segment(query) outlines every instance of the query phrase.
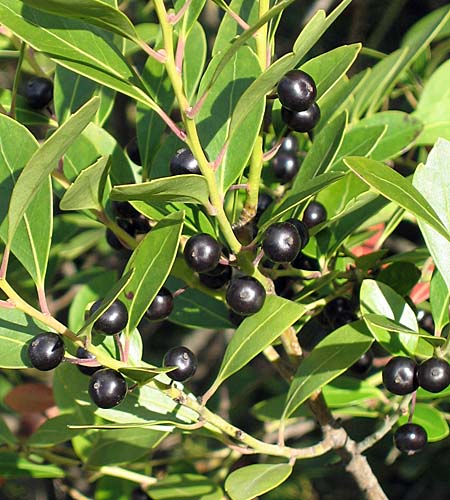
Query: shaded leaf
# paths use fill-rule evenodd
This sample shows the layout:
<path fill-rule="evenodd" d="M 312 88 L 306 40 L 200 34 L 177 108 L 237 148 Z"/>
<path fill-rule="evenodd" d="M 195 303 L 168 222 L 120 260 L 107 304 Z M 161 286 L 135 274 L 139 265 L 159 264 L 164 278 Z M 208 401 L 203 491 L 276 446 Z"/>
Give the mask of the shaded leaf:
<path fill-rule="evenodd" d="M 191 473 L 182 473 L 178 474 L 170 474 L 145 490 L 151 495 L 154 500 L 220 500 L 224 498 L 223 492 L 220 487 L 213 482 L 207 477 Z"/>
<path fill-rule="evenodd" d="M 47 420 L 35 431 L 27 442 L 28 446 L 39 447 L 49 447 L 69 440 L 77 434 L 77 432 L 68 428 L 69 425 L 75 423 L 75 417 L 71 414 L 64 414 Z"/>
<path fill-rule="evenodd" d="M 430 299 L 431 310 L 435 327 L 438 332 L 442 331 L 443 327 L 449 323 L 449 312 L 450 290 L 440 272 L 436 269 L 433 274 L 430 285 Z"/>
<path fill-rule="evenodd" d="M 0 469 L 2 472 L 2 477 L 6 479 L 15 478 L 26 478 L 30 477 L 35 478 L 64 478 L 66 475 L 65 471 L 55 465 L 45 465 L 37 464 L 22 457 L 18 453 L 6 451 L 0 451 Z"/>

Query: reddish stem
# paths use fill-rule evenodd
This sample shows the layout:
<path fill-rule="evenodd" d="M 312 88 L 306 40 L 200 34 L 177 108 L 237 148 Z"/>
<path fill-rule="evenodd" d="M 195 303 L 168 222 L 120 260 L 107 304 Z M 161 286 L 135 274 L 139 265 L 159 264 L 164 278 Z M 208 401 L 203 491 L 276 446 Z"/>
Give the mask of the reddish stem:
<path fill-rule="evenodd" d="M 72 364 L 85 366 L 94 367 L 101 366 L 101 364 L 95 359 L 86 359 L 70 358 L 64 357 L 64 361 Z"/>
<path fill-rule="evenodd" d="M 412 395 L 412 399 L 411 399 L 409 415 L 408 419 L 408 423 L 411 423 L 414 413 L 416 404 L 417 392 L 418 391 L 414 391 L 414 392 Z"/>
<path fill-rule="evenodd" d="M 181 75 L 184 56 L 185 48 L 185 42 L 184 38 L 180 35 L 177 46 L 175 60 L 175 65 L 177 70 L 180 75 Z"/>
<path fill-rule="evenodd" d="M 263 161 L 268 161 L 270 160 L 276 155 L 284 140 L 284 138 L 282 138 L 277 141 L 277 142 L 272 148 L 263 155 Z"/>
<path fill-rule="evenodd" d="M 114 337 L 117 345 L 119 349 L 120 359 L 120 361 L 124 362 L 125 360 L 125 354 L 124 349 L 121 342 L 120 338 L 120 334 L 115 334 Z"/>
<path fill-rule="evenodd" d="M 166 55 L 164 50 L 160 51 L 155 50 L 146 43 L 143 41 L 139 41 L 139 45 L 147 54 L 158 62 L 164 64 L 166 61 Z"/>
<path fill-rule="evenodd" d="M 229 191 L 233 191 L 241 189 L 248 189 L 248 184 L 236 184 L 229 187 Z"/>
<path fill-rule="evenodd" d="M 216 171 L 222 162 L 227 150 L 228 146 L 228 142 L 225 142 L 225 143 L 222 148 L 214 162 L 213 161 L 212 168 L 215 172 Z"/>
<path fill-rule="evenodd" d="M 0 308 L 13 309 L 15 308 L 15 305 L 12 303 L 8 301 L 2 300 L 0 300 Z"/>
<path fill-rule="evenodd" d="M 47 301 L 44 288 L 39 286 L 38 285 L 37 289 L 39 304 L 41 310 L 44 315 L 46 315 L 50 316 L 51 315 L 49 310 L 48 307 Z"/>
<path fill-rule="evenodd" d="M 183 6 L 178 13 L 174 14 L 170 14 L 167 16 L 168 20 L 168 21 L 171 25 L 175 25 L 183 16 L 189 7 L 191 3 L 192 0 L 187 0 Z"/>
<path fill-rule="evenodd" d="M 193 119 L 200 110 L 209 93 L 208 89 L 200 98 L 195 105 L 187 110 L 186 111 L 186 116 L 191 119 Z"/>
<path fill-rule="evenodd" d="M 186 133 L 177 126 L 173 120 L 169 117 L 165 111 L 158 107 L 154 110 L 168 126 L 176 135 L 180 140 L 184 142 L 186 139 Z"/>
<path fill-rule="evenodd" d="M 0 269 L 0 279 L 4 279 L 6 276 L 10 252 L 10 250 L 8 246 L 6 246 L 4 252 Z"/>
<path fill-rule="evenodd" d="M 186 291 L 187 291 L 189 287 L 184 287 L 180 288 L 172 293 L 173 298 L 174 298 L 182 294 Z"/>

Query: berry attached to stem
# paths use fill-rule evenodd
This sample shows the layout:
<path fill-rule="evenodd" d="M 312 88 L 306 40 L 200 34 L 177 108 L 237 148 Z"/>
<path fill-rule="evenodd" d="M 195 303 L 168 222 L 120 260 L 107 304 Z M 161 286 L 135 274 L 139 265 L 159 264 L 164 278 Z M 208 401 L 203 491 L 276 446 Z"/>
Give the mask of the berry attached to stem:
<path fill-rule="evenodd" d="M 315 82 L 310 75 L 300 70 L 291 70 L 283 76 L 278 85 L 277 90 L 279 99 L 283 106 L 293 111 L 301 112 L 307 110 L 314 103 L 317 93 Z"/>
<path fill-rule="evenodd" d="M 236 313 L 242 316 L 247 316 L 256 313 L 263 307 L 266 295 L 265 289 L 264 288 L 259 281 L 251 277 L 242 277 L 231 280 L 226 292 L 226 301 L 229 307 Z"/>
<path fill-rule="evenodd" d="M 300 236 L 295 226 L 288 222 L 281 222 L 279 223 L 275 223 L 268 227 L 263 237 L 262 247 L 267 257 L 274 262 L 283 263 L 291 262 L 298 254 L 300 250 L 301 244 Z"/>
<path fill-rule="evenodd" d="M 417 373 L 417 378 L 419 386 L 428 391 L 434 393 L 440 392 L 450 385 L 450 364 L 445 360 L 437 358 L 430 358 L 418 366 Z"/>
<path fill-rule="evenodd" d="M 211 236 L 205 233 L 201 233 L 191 237 L 186 243 L 184 250 L 184 255 L 187 265 L 193 270 L 200 273 L 205 273 L 213 271 L 219 263 L 222 250 L 221 245 Z"/>
<path fill-rule="evenodd" d="M 41 371 L 48 371 L 54 369 L 62 362 L 65 352 L 64 342 L 58 334 L 50 332 L 37 335 L 33 338 L 28 348 L 28 352 L 29 358 L 33 367 Z"/>
<path fill-rule="evenodd" d="M 128 320 L 128 312 L 125 306 L 121 301 L 117 299 L 110 306 L 95 322 L 94 325 L 95 330 L 105 335 L 114 335 L 122 331 L 126 327 Z M 91 307 L 89 313 L 92 315 L 100 306 L 103 300 L 97 300 Z"/>
<path fill-rule="evenodd" d="M 163 367 L 176 367 L 176 369 L 169 372 L 167 374 L 171 379 L 179 382 L 184 382 L 193 376 L 197 368 L 197 360 L 195 354 L 186 347 L 182 346 L 171 348 L 165 355 L 163 361 Z"/>
<path fill-rule="evenodd" d="M 417 373 L 417 366 L 414 360 L 406 357 L 402 357 L 398 356 L 391 359 L 384 368 L 382 374 L 383 382 L 387 390 L 394 394 L 400 395 L 404 395 L 412 393 L 418 388 Z"/>
<path fill-rule="evenodd" d="M 88 391 L 93 402 L 100 408 L 113 408 L 122 402 L 126 395 L 128 388 L 124 377 L 118 372 L 108 368 L 104 368 L 93 374 L 90 380 Z"/>
<path fill-rule="evenodd" d="M 409 455 L 412 455 L 424 448 L 427 443 L 427 434 L 424 428 L 418 424 L 408 423 L 401 426 L 395 431 L 394 438 L 394 444 L 400 451 Z"/>

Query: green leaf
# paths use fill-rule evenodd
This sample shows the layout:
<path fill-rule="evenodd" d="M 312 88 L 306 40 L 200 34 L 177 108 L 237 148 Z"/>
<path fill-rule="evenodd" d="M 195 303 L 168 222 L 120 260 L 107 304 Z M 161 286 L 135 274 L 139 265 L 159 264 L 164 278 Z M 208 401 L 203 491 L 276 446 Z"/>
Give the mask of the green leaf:
<path fill-rule="evenodd" d="M 379 315 L 392 320 L 406 327 L 413 332 L 418 332 L 418 326 L 416 316 L 414 312 L 404 299 L 388 286 L 383 283 L 372 280 L 364 280 L 361 285 L 360 296 L 361 311 L 364 317 L 371 314 Z M 374 336 L 382 346 L 394 355 L 414 353 L 418 343 L 418 336 L 402 333 L 391 334 L 386 329 L 374 325 L 368 320 L 368 326 Z"/>
<path fill-rule="evenodd" d="M 39 287 L 44 283 L 50 247 L 51 236 L 53 227 L 51 182 L 47 177 L 37 189 L 36 195 L 26 210 L 18 224 L 16 237 L 12 243 L 11 250 Z M 3 114 L 0 117 L 0 238 L 6 242 L 8 237 L 8 221 L 7 216 L 12 192 L 22 170 L 38 148 L 38 143 L 25 127 Z"/>
<path fill-rule="evenodd" d="M 18 453 L 6 451 L 0 451 L 0 469 L 2 472 L 2 477 L 6 479 L 17 478 L 37 478 L 41 479 L 46 478 L 64 478 L 66 475 L 65 471 L 55 465 L 48 465 L 38 464 L 20 456 Z"/>
<path fill-rule="evenodd" d="M 201 78 L 206 60 L 207 48 L 207 42 L 205 32 L 200 23 L 196 22 L 193 27 L 186 41 L 183 63 L 183 84 L 188 102 L 192 102 L 194 98 L 197 88 Z"/>
<path fill-rule="evenodd" d="M 272 490 L 284 482 L 292 473 L 293 467 L 288 464 L 253 464 L 248 466 L 239 468 L 231 473 L 227 478 L 225 482 L 225 489 L 232 500 L 251 500 L 260 495 Z"/>
<path fill-rule="evenodd" d="M 306 401 L 312 394 L 343 373 L 353 364 L 369 349 L 373 340 L 363 321 L 357 321 L 350 324 L 345 325 L 331 333 L 315 347 L 308 357 L 303 360 L 294 377 L 289 389 L 282 418 L 284 420 L 290 417 L 294 411 Z"/>
<path fill-rule="evenodd" d="M 155 484 L 146 489 L 150 496 L 155 500 L 222 500 L 224 497 L 222 489 L 214 483 L 209 478 L 197 474 L 187 473 L 181 473 L 179 474 L 170 474 L 166 477 L 160 480 Z"/>
<path fill-rule="evenodd" d="M 130 39 L 137 39 L 137 34 L 132 23 L 123 12 L 101 1 L 95 0 L 78 0 L 76 8 L 65 0 L 20 0 L 24 3 L 34 8 L 66 18 L 74 18 L 92 24 Z M 26 18 L 26 9 L 24 9 L 24 15 Z"/>
<path fill-rule="evenodd" d="M 433 274 L 430 285 L 430 304 L 435 328 L 438 332 L 442 332 L 442 330 L 449 322 L 449 314 L 450 290 L 440 272 L 436 269 Z"/>
<path fill-rule="evenodd" d="M 412 423 L 419 424 L 426 430 L 429 442 L 434 442 L 439 441 L 445 438 L 449 435 L 449 429 L 448 424 L 443 414 L 437 409 L 430 405 L 422 403 L 417 403 L 412 417 Z M 407 415 L 400 417 L 398 424 L 401 425 L 408 423 L 408 416 Z"/>
<path fill-rule="evenodd" d="M 184 36 L 189 36 L 196 22 L 202 13 L 206 2 L 206 0 L 195 0 L 191 2 L 183 16 L 182 29 L 180 30 Z M 179 10 L 185 6 L 185 0 L 176 0 L 175 7 L 178 14 Z"/>
<path fill-rule="evenodd" d="M 35 431 L 27 442 L 27 445 L 35 447 L 49 447 L 62 442 L 68 441 L 77 435 L 77 431 L 69 429 L 68 426 L 76 422 L 76 417 L 72 414 L 64 414 L 47 420 Z"/>
<path fill-rule="evenodd" d="M 170 372 L 171 368 L 162 368 L 147 366 L 144 367 L 138 366 L 135 367 L 128 367 L 120 368 L 119 371 L 128 377 L 134 380 L 140 384 L 144 384 L 151 380 L 160 373 Z"/>
<path fill-rule="evenodd" d="M 238 371 L 273 342 L 288 328 L 305 313 L 305 307 L 277 296 L 269 295 L 266 298 L 263 308 L 258 312 L 245 320 L 239 327 L 234 334 L 227 348 L 218 374 L 213 384 L 207 394 L 212 394 L 226 379 Z"/>
<path fill-rule="evenodd" d="M 382 399 L 382 391 L 376 387 L 374 387 L 364 380 L 359 380 L 352 377 L 347 377 L 343 376 L 334 380 L 322 388 L 326 404 L 332 408 L 339 408 L 360 403 L 368 402 L 370 400 L 378 400 Z"/>
<path fill-rule="evenodd" d="M 129 319 L 127 327 L 127 333 L 136 327 L 156 295 L 165 282 L 171 270 L 177 252 L 184 219 L 184 212 L 179 212 L 170 215 L 161 220 L 146 236 L 134 251 L 127 264 L 125 272 L 134 270 L 134 275 L 124 288 L 121 300 L 126 304 L 129 314 Z"/>
<path fill-rule="evenodd" d="M 135 483 L 120 478 L 107 476 L 104 476 L 97 481 L 96 480 L 95 500 L 129 500 L 132 496 L 132 491 L 136 488 Z"/>
<path fill-rule="evenodd" d="M 242 121 L 240 129 L 232 132 L 230 128 L 231 112 L 243 94 L 261 73 L 261 68 L 258 58 L 249 47 L 241 47 L 234 55 L 208 92 L 200 110 L 195 119 L 197 123 L 200 140 L 210 160 L 214 161 L 222 151 L 225 143 L 228 143 L 225 155 L 216 172 L 217 183 L 223 192 L 238 178 L 247 164 L 251 154 L 255 140 L 259 132 L 265 108 L 265 99 L 262 97 L 254 102 L 251 108 L 247 109 L 246 115 Z M 199 91 L 200 96 L 204 94 L 221 55 L 219 54 L 210 64 L 202 79 Z"/>
<path fill-rule="evenodd" d="M 347 123 L 347 113 L 343 112 L 321 130 L 314 139 L 312 146 L 302 164 L 299 171 L 294 179 L 291 190 L 293 192 L 297 192 L 303 189 L 303 184 L 313 178 L 325 172 L 333 162 L 337 153 L 341 147 Z"/>
<path fill-rule="evenodd" d="M 27 346 L 34 336 L 42 333 L 42 326 L 38 325 L 33 319 L 16 309 L 10 309 L 2 308 L 0 311 L 0 341 L 1 345 L 0 354 L 0 367 L 7 369 L 19 369 L 31 367 L 27 352 Z"/>
<path fill-rule="evenodd" d="M 3 418 L 0 415 L 0 443 L 3 444 L 14 445 L 17 443 L 17 439 L 6 424 Z"/>
<path fill-rule="evenodd" d="M 134 185 L 115 186 L 111 192 L 111 198 L 115 200 L 124 201 L 143 201 L 150 203 L 179 202 L 209 205 L 209 193 L 206 179 L 202 175 L 188 174 L 156 179 L 155 180 Z"/>
<path fill-rule="evenodd" d="M 101 157 L 97 162 L 82 171 L 73 183 L 69 186 L 60 203 L 61 210 L 76 210 L 91 209 L 102 210 L 104 192 L 111 164 L 110 157 Z"/>
<path fill-rule="evenodd" d="M 399 295 L 404 296 L 408 295 L 419 280 L 421 276 L 420 270 L 413 264 L 409 262 L 396 262 L 381 269 L 377 277 L 377 281 L 383 282 L 395 290 Z"/>
<path fill-rule="evenodd" d="M 413 184 L 415 188 L 424 198 L 428 200 L 430 206 L 435 212 L 439 218 L 441 224 L 445 226 L 448 230 L 450 227 L 450 213 L 448 208 L 450 203 L 450 188 L 447 181 L 450 149 L 450 142 L 440 138 L 433 148 L 428 157 L 426 165 L 419 165 L 416 170 L 413 177 Z M 443 238 L 442 235 L 436 232 L 437 227 L 432 227 L 424 217 L 418 217 L 418 223 L 425 240 L 428 249 L 449 290 L 450 288 L 450 243 L 448 237 Z"/>
<path fill-rule="evenodd" d="M 355 157 L 348 157 L 344 161 L 349 168 L 373 189 L 382 195 L 400 206 L 428 224 L 448 241 L 450 241 L 449 233 L 425 197 L 406 179 L 389 167 L 379 162 L 370 159 Z"/>
<path fill-rule="evenodd" d="M 97 111 L 99 104 L 99 99 L 95 97 L 81 108 L 66 122 L 35 152 L 26 165 L 19 177 L 12 192 L 8 214 L 8 244 L 10 245 L 21 219 L 42 185 L 47 180 L 48 176 L 57 166 L 59 160 L 76 138 L 87 125 Z"/>

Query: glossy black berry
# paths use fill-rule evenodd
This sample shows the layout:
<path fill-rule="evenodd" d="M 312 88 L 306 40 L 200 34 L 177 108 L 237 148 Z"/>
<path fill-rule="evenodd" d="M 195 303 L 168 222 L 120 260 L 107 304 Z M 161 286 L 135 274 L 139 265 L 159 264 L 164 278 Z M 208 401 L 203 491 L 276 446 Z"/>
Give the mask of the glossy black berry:
<path fill-rule="evenodd" d="M 412 393 L 418 388 L 417 373 L 417 366 L 414 360 L 406 357 L 402 357 L 398 356 L 391 359 L 384 368 L 382 374 L 383 383 L 387 390 L 394 394 L 400 395 L 404 395 Z"/>
<path fill-rule="evenodd" d="M 49 80 L 45 78 L 40 77 L 36 77 L 28 81 L 27 85 L 25 89 L 25 97 L 28 104 L 31 108 L 36 109 L 41 109 L 48 105 L 53 98 L 53 83 Z"/>
<path fill-rule="evenodd" d="M 231 280 L 226 292 L 226 301 L 228 305 L 234 312 L 243 316 L 247 316 L 258 312 L 263 306 L 266 297 L 266 293 L 264 288 L 259 281 L 251 277 L 242 277 Z"/>
<path fill-rule="evenodd" d="M 37 335 L 33 338 L 28 348 L 28 355 L 32 365 L 35 368 L 42 371 L 48 371 L 54 369 L 62 362 L 65 352 L 64 342 L 58 334 L 50 332 Z"/>
<path fill-rule="evenodd" d="M 93 402 L 100 408 L 112 408 L 120 404 L 127 394 L 127 384 L 124 377 L 118 372 L 108 368 L 104 368 L 94 373 L 91 377 L 88 390 L 90 396 Z"/>
<path fill-rule="evenodd" d="M 409 455 L 412 455 L 424 448 L 427 443 L 427 433 L 423 427 L 417 424 L 412 423 L 408 423 L 399 427 L 394 434 L 394 444 L 400 451 Z"/>
<path fill-rule="evenodd" d="M 138 487 L 133 490 L 131 494 L 131 499 L 129 500 L 151 500 L 149 496 L 140 488 Z"/>
<path fill-rule="evenodd" d="M 94 323 L 94 329 L 98 332 L 107 335 L 113 335 L 119 333 L 126 327 L 128 320 L 128 312 L 124 304 L 119 300 L 115 300 L 111 305 Z M 102 301 L 103 300 L 97 300 L 91 307 L 89 312 L 92 314 L 98 309 Z"/>
<path fill-rule="evenodd" d="M 245 320 L 246 316 L 241 315 L 237 313 L 232 310 L 229 310 L 228 317 L 229 315 L 229 319 L 233 326 L 237 327 L 236 328 L 240 326 L 241 323 Z"/>
<path fill-rule="evenodd" d="M 159 291 L 147 310 L 145 314 L 146 318 L 152 321 L 160 321 L 165 319 L 169 316 L 173 309 L 173 296 L 171 292 L 166 287 L 162 287 Z"/>
<path fill-rule="evenodd" d="M 81 365 L 77 365 L 78 368 L 80 372 L 86 375 L 92 375 L 103 367 L 100 366 L 95 366 L 97 367 Z M 81 347 L 79 347 L 76 353 L 76 357 L 80 359 L 95 359 L 95 356 L 93 354 Z"/>
<path fill-rule="evenodd" d="M 131 223 L 133 235 L 141 234 L 145 234 L 149 232 L 151 228 L 149 220 L 143 215 L 141 214 L 137 217 L 131 220 Z"/>
<path fill-rule="evenodd" d="M 278 85 L 277 89 L 278 97 L 283 106 L 291 110 L 300 112 L 306 110 L 314 103 L 317 93 L 315 82 L 310 75 L 300 70 L 291 70 L 283 76 Z"/>
<path fill-rule="evenodd" d="M 170 161 L 170 171 L 171 175 L 196 174 L 201 174 L 201 172 L 197 161 L 189 149 L 183 148 L 177 151 L 175 155 Z"/>
<path fill-rule="evenodd" d="M 137 138 L 135 137 L 130 140 L 126 147 L 126 151 L 130 159 L 137 165 L 142 166 L 142 163 L 140 154 L 138 146 Z"/>
<path fill-rule="evenodd" d="M 287 126 L 291 129 L 298 132 L 308 132 L 312 131 L 319 121 L 321 115 L 319 106 L 314 102 L 309 108 L 304 111 L 293 111 L 283 106 L 281 110 L 281 115 L 282 119 Z"/>
<path fill-rule="evenodd" d="M 191 237 L 186 243 L 183 254 L 187 265 L 193 270 L 200 273 L 206 273 L 215 269 L 219 263 L 222 250 L 221 245 L 211 236 L 205 233 L 201 233 Z"/>
<path fill-rule="evenodd" d="M 434 323 L 431 313 L 421 310 L 417 312 L 417 316 L 418 322 L 420 327 L 429 333 L 434 335 L 435 326 Z"/>
<path fill-rule="evenodd" d="M 294 135 L 290 134 L 285 137 L 281 143 L 279 151 L 280 152 L 295 154 L 298 150 L 298 141 L 297 139 Z"/>
<path fill-rule="evenodd" d="M 297 157 L 291 153 L 287 153 L 281 152 L 276 155 L 272 161 L 272 165 L 275 176 L 280 180 L 281 184 L 285 184 L 289 182 L 294 178 L 297 173 L 299 169 L 299 163 Z"/>
<path fill-rule="evenodd" d="M 372 366 L 373 359 L 374 357 L 373 353 L 370 349 L 360 357 L 349 369 L 352 374 L 361 376 L 366 374 Z"/>
<path fill-rule="evenodd" d="M 266 256 L 274 262 L 283 263 L 291 262 L 298 255 L 301 245 L 300 235 L 294 225 L 287 222 L 281 222 L 279 223 L 275 223 L 268 227 L 263 236 L 262 247 Z"/>
<path fill-rule="evenodd" d="M 126 250 L 126 248 L 115 234 L 114 232 L 107 228 L 106 233 L 106 240 L 109 246 L 115 250 Z"/>
<path fill-rule="evenodd" d="M 299 234 L 301 243 L 300 248 L 300 250 L 304 248 L 308 243 L 310 238 L 309 234 L 309 230 L 303 222 L 299 220 L 294 218 L 290 218 L 285 221 L 295 226 Z"/>
<path fill-rule="evenodd" d="M 106 239 L 108 243 L 113 249 L 118 250 L 129 250 L 116 235 L 115 233 L 108 228 L 106 231 Z M 117 218 L 116 221 L 117 225 L 125 231 L 134 238 L 136 234 L 136 229 L 134 225 L 134 219 L 132 220 Z"/>
<path fill-rule="evenodd" d="M 193 352 L 186 347 L 182 346 L 171 348 L 165 355 L 163 361 L 163 367 L 176 366 L 176 369 L 167 373 L 168 376 L 173 380 L 183 382 L 187 380 L 193 376 L 197 368 L 197 359 Z"/>
<path fill-rule="evenodd" d="M 339 316 L 353 313 L 354 307 L 351 301 L 345 297 L 337 297 L 327 304 L 326 304 L 323 310 L 323 314 L 327 321 L 331 323 L 336 320 Z"/>
<path fill-rule="evenodd" d="M 296 258 L 290 263 L 294 268 L 303 270 L 308 271 L 320 271 L 320 267 L 319 263 L 316 259 L 309 256 L 301 252 L 300 252 Z"/>
<path fill-rule="evenodd" d="M 125 201 L 114 201 L 110 204 L 115 215 L 118 217 L 126 219 L 132 219 L 139 218 L 140 214 L 129 202 Z"/>
<path fill-rule="evenodd" d="M 419 365 L 417 369 L 417 379 L 420 387 L 432 393 L 439 393 L 450 385 L 450 366 L 448 362 L 439 358 L 430 358 Z"/>
<path fill-rule="evenodd" d="M 265 193 L 259 193 L 258 195 L 257 210 L 255 219 L 258 220 L 264 211 L 270 206 L 273 201 L 273 199 L 269 194 Z"/>
<path fill-rule="evenodd" d="M 327 213 L 325 207 L 320 203 L 316 201 L 311 201 L 304 211 L 302 220 L 307 227 L 311 228 L 323 222 L 327 219 Z"/>
<path fill-rule="evenodd" d="M 199 273 L 199 279 L 202 284 L 207 287 L 213 289 L 217 289 L 221 288 L 227 284 L 230 280 L 232 276 L 232 270 L 230 266 L 221 264 L 217 264 L 219 265 L 209 273 Z"/>

